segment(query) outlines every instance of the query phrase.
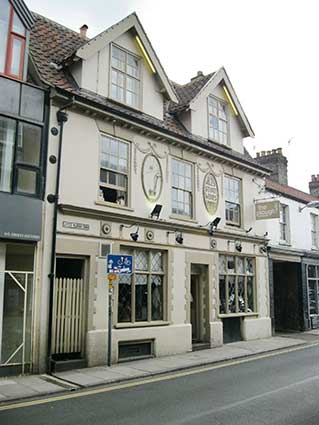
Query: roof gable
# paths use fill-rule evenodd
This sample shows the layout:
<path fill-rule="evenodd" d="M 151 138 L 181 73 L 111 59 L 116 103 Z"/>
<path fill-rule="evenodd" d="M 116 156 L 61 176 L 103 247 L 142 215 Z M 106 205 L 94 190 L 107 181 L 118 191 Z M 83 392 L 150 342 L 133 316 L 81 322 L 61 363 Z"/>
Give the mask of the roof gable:
<path fill-rule="evenodd" d="M 122 34 L 132 29 L 134 29 L 142 44 L 142 48 L 144 48 L 152 63 L 156 71 L 156 75 L 160 82 L 169 99 L 174 102 L 178 102 L 178 99 L 164 70 L 143 28 L 135 12 L 131 14 L 116 24 L 112 26 L 87 42 L 76 51 L 77 56 L 82 59 L 87 59 L 101 49 L 107 44 L 115 40 Z"/>

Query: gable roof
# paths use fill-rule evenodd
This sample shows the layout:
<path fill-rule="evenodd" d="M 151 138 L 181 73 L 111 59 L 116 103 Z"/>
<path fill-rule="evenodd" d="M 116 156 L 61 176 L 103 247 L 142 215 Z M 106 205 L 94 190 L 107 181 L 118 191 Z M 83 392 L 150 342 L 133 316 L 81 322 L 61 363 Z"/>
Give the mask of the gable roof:
<path fill-rule="evenodd" d="M 101 49 L 107 44 L 111 42 L 127 31 L 134 29 L 136 33 L 139 37 L 145 50 L 150 58 L 153 65 L 156 71 L 156 75 L 167 94 L 169 100 L 173 102 L 178 102 L 178 99 L 165 72 L 139 19 L 136 13 L 134 12 L 122 20 L 107 29 L 77 49 L 76 54 L 79 58 L 86 59 Z"/>
<path fill-rule="evenodd" d="M 172 113 L 178 113 L 192 108 L 193 105 L 208 85 L 212 85 L 212 88 L 216 87 L 222 81 L 226 87 L 235 106 L 238 112 L 238 118 L 240 122 L 242 130 L 246 138 L 247 137 L 254 137 L 254 132 L 242 107 L 224 67 L 222 67 L 217 71 L 206 75 L 200 75 L 191 80 L 191 82 L 184 85 L 179 85 L 174 82 L 175 89 L 181 102 L 178 105 L 170 104 L 169 108 Z"/>
<path fill-rule="evenodd" d="M 318 200 L 319 199 L 309 194 L 292 187 L 284 185 L 282 185 L 276 182 L 269 179 L 266 179 L 265 186 L 265 188 L 271 191 L 282 195 L 292 199 L 306 204 L 312 201 Z"/>
<path fill-rule="evenodd" d="M 17 13 L 23 24 L 27 29 L 27 30 L 31 30 L 34 24 L 34 19 L 32 14 L 26 5 L 23 0 L 9 0 L 12 5 L 16 13 Z"/>

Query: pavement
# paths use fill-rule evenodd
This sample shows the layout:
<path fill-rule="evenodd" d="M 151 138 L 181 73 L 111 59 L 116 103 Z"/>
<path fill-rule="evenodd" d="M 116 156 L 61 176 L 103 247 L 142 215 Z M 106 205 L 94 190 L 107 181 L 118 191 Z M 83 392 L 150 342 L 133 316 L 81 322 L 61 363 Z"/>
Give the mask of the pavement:
<path fill-rule="evenodd" d="M 228 344 L 218 348 L 209 349 L 182 354 L 149 359 L 140 360 L 117 364 L 110 367 L 104 366 L 78 369 L 56 373 L 52 375 L 36 375 L 5 378 L 0 378 L 0 405 L 30 398 L 36 398 L 68 392 L 90 387 L 102 386 L 142 378 L 146 378 L 154 376 L 197 367 L 274 352 L 295 347 L 310 345 L 319 342 L 319 329 L 306 332 L 282 334 L 269 338 L 250 341 L 242 341 Z"/>

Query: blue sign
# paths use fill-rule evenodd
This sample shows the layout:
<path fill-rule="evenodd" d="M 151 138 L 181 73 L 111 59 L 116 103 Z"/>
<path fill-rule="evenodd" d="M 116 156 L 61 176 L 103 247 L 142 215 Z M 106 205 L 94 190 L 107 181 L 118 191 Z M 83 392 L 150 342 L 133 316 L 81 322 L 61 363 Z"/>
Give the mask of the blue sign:
<path fill-rule="evenodd" d="M 107 258 L 107 274 L 120 274 L 131 275 L 133 271 L 133 256 L 129 255 L 108 255 Z"/>

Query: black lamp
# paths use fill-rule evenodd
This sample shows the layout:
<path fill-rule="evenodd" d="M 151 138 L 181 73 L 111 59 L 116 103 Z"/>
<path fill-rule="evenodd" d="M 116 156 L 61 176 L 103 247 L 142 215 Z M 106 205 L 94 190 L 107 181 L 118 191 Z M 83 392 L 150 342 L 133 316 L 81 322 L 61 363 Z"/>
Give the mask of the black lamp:
<path fill-rule="evenodd" d="M 183 244 L 183 236 L 181 232 L 179 233 L 177 233 L 175 239 L 178 244 Z"/>
<path fill-rule="evenodd" d="M 160 204 L 156 204 L 152 211 L 150 215 L 152 219 L 153 218 L 159 219 L 160 214 L 162 209 L 162 205 Z"/>
<path fill-rule="evenodd" d="M 221 220 L 221 217 L 216 217 L 213 221 L 209 223 L 208 232 L 210 236 L 213 236 L 214 233 L 217 229 L 218 225 Z"/>
<path fill-rule="evenodd" d="M 235 248 L 238 252 L 242 252 L 242 245 L 240 241 L 235 241 Z"/>

